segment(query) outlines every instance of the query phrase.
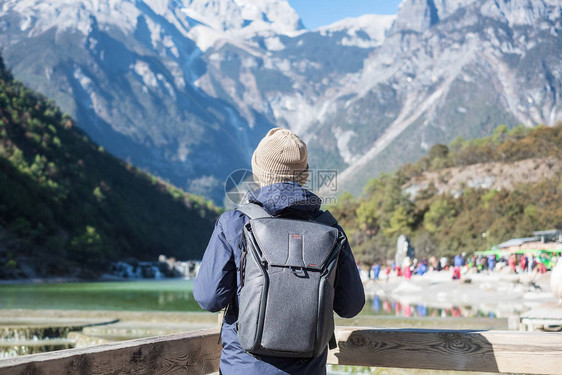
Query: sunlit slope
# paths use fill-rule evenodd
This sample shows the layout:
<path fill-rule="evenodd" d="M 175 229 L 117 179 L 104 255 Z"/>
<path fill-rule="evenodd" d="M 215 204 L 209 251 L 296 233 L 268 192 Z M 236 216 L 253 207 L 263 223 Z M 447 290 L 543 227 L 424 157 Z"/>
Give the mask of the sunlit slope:
<path fill-rule="evenodd" d="M 13 80 L 0 59 L 0 278 L 63 275 L 93 276 L 104 270 L 110 260 L 132 258 L 143 260 L 155 260 L 160 253 L 185 259 L 201 257 L 218 210 L 202 198 L 185 193 L 110 155 L 76 128 L 72 119 L 62 114 L 56 105 Z"/>
<path fill-rule="evenodd" d="M 451 255 L 485 249 L 514 237 L 527 237 L 535 231 L 562 227 L 562 123 L 552 127 L 539 126 L 533 129 L 521 126 L 508 131 L 506 126 L 499 126 L 491 137 L 472 140 L 457 139 L 448 146 L 440 144 L 433 146 L 428 153 L 413 164 L 407 164 L 394 173 L 370 180 L 360 198 L 355 199 L 349 194 L 340 197 L 337 206 L 331 208 L 349 234 L 350 240 L 360 259 L 370 262 L 392 258 L 395 252 L 397 236 L 407 234 L 415 248 L 417 257 Z"/>

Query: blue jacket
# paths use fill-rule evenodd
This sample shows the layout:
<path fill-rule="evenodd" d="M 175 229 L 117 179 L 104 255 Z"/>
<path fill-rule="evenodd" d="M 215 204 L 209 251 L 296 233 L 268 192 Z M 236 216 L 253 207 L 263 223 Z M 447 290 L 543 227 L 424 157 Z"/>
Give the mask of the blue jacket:
<path fill-rule="evenodd" d="M 239 211 L 233 210 L 224 213 L 218 219 L 213 233 L 204 255 L 198 275 L 194 282 L 194 297 L 202 308 L 215 313 L 229 305 L 237 306 L 240 287 L 239 273 L 237 269 L 240 265 L 242 228 L 249 219 Z M 236 324 L 238 317 L 236 308 L 229 308 L 224 318 L 222 330 L 222 343 L 223 347 L 220 365 L 221 372 L 226 375 L 237 374 L 251 375 L 288 374 L 326 374 L 327 349 L 318 357 L 309 360 L 260 356 L 259 359 L 245 352 L 240 345 L 237 335 Z M 262 205 L 270 215 L 295 217 L 310 217 L 320 209 L 321 199 L 302 187 L 289 183 L 279 183 L 263 187 L 252 194 L 249 200 Z M 364 291 L 350 247 L 347 245 L 339 257 L 337 283 L 335 287 L 334 310 L 340 317 L 349 318 L 356 316 L 363 308 L 365 301 Z"/>

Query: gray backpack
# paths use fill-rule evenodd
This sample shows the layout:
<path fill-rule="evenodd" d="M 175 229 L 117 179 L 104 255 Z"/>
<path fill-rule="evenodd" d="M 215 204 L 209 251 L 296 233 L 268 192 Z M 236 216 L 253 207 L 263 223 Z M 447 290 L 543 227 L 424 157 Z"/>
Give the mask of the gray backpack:
<path fill-rule="evenodd" d="M 313 358 L 321 354 L 329 343 L 331 348 L 335 347 L 333 311 L 334 289 L 338 257 L 347 238 L 335 227 L 337 221 L 327 210 L 311 221 L 271 217 L 261 206 L 254 204 L 247 204 L 237 209 L 251 218 L 243 230 L 243 249 L 240 267 L 241 290 L 239 300 L 238 336 L 241 346 L 250 354 L 283 357 Z"/>

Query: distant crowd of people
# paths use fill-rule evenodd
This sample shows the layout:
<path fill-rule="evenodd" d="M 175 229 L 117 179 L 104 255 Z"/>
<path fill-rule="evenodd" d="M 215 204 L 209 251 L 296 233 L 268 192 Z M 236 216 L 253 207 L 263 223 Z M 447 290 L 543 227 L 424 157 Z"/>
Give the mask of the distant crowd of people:
<path fill-rule="evenodd" d="M 492 272 L 507 269 L 507 272 L 514 273 L 536 272 L 541 273 L 546 273 L 549 269 L 549 264 L 555 264 L 555 254 L 552 255 L 552 259 L 539 256 L 535 254 L 512 254 L 508 256 L 499 256 L 495 254 L 466 256 L 466 253 L 458 254 L 453 258 L 443 257 L 439 259 L 434 256 L 428 258 L 424 258 L 420 261 L 415 258 L 413 260 L 408 257 L 405 258 L 401 265 L 397 265 L 395 261 L 390 265 L 383 265 L 376 263 L 367 268 L 358 263 L 357 266 L 359 271 L 364 279 L 387 279 L 391 276 L 402 277 L 409 280 L 413 274 L 423 275 L 430 271 L 440 272 L 441 271 L 452 271 L 452 278 L 456 280 L 461 280 L 461 274 L 469 272 L 473 273 L 486 272 Z"/>

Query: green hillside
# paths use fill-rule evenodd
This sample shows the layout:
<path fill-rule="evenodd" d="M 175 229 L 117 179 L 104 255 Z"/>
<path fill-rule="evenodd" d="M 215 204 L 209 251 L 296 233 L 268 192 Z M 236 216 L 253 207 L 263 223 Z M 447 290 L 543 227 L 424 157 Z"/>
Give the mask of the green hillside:
<path fill-rule="evenodd" d="M 219 209 L 200 197 L 187 194 L 114 157 L 95 144 L 81 131 L 76 128 L 71 118 L 61 113 L 54 103 L 33 92 L 14 80 L 0 58 L 0 279 L 30 276 L 34 273 L 38 276 L 72 275 L 82 277 L 94 277 L 105 270 L 110 261 L 120 259 L 155 260 L 159 254 L 188 259 L 201 257 Z"/>
<path fill-rule="evenodd" d="M 406 164 L 394 174 L 384 174 L 368 183 L 362 196 L 356 200 L 349 194 L 342 195 L 336 206 L 330 208 L 346 229 L 358 258 L 366 262 L 382 261 L 394 256 L 397 237 L 401 234 L 408 235 L 419 256 L 442 255 L 450 256 L 465 251 L 469 253 L 477 250 L 481 250 L 514 237 L 529 236 L 532 231 L 562 227 L 562 177 L 559 173 L 551 177 L 531 183 L 526 182 L 524 176 L 509 189 L 495 190 L 490 189 L 465 187 L 461 194 L 439 194 L 431 184 L 412 199 L 404 189 L 407 183 L 429 171 L 446 172 L 443 168 L 460 167 L 482 163 L 501 162 L 508 171 L 516 161 L 535 158 L 557 167 L 562 163 L 562 124 L 552 127 L 527 128 L 522 126 L 509 130 L 504 126 L 498 127 L 492 136 L 483 139 L 469 140 L 456 139 L 450 146 L 436 145 L 424 156 L 414 164 Z M 489 164 L 481 164 L 481 174 L 485 174 Z"/>

